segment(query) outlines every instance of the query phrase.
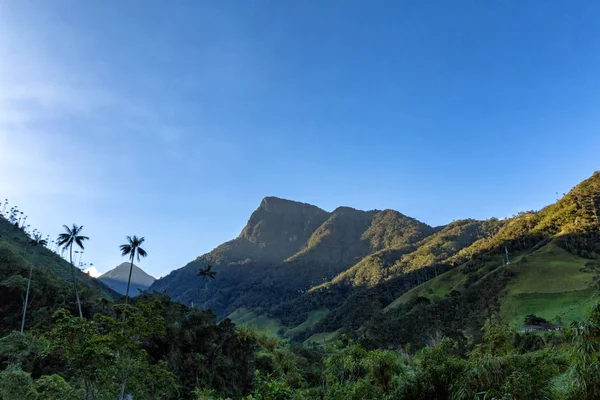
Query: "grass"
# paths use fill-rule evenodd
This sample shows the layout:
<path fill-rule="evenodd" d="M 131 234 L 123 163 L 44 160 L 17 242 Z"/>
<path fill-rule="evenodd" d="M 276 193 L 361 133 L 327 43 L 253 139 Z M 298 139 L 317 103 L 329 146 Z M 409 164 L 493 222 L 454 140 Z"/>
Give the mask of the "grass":
<path fill-rule="evenodd" d="M 329 313 L 329 309 L 323 309 L 310 312 L 306 320 L 301 324 L 294 328 L 286 330 L 279 320 L 271 318 L 264 314 L 257 314 L 255 311 L 244 308 L 238 308 L 230 314 L 227 318 L 231 319 L 235 325 L 249 327 L 266 333 L 270 336 L 279 336 L 282 329 L 285 330 L 284 337 L 289 338 L 308 330 L 318 323 Z"/>
<path fill-rule="evenodd" d="M 322 310 L 311 311 L 308 316 L 306 320 L 301 324 L 285 332 L 284 337 L 293 337 L 306 331 L 310 329 L 322 320 L 329 313 L 329 309 L 320 309 Z"/>
<path fill-rule="evenodd" d="M 594 276 L 600 273 L 584 268 L 589 260 L 576 256 L 557 246 L 552 242 L 529 254 L 512 254 L 513 263 L 502 267 L 510 270 L 515 275 L 507 287 L 502 301 L 501 314 L 504 319 L 517 327 L 521 327 L 525 316 L 532 314 L 563 324 L 583 318 L 586 310 L 596 300 L 596 294 Z M 423 296 L 431 299 L 437 296 L 444 297 L 452 291 L 461 289 L 469 275 L 461 273 L 460 267 L 443 274 L 405 293 L 385 308 L 386 311 L 408 302 L 418 296 Z M 469 273 L 486 273 L 501 261 L 495 260 L 482 264 L 478 271 Z"/>
<path fill-rule="evenodd" d="M 467 278 L 467 275 L 463 274 L 457 269 L 453 269 L 442 274 L 437 277 L 426 282 L 408 291 L 388 305 L 385 309 L 385 311 L 395 308 L 419 296 L 430 298 L 437 297 L 443 297 L 450 293 L 453 290 L 458 289 L 463 285 Z"/>
<path fill-rule="evenodd" d="M 312 343 L 320 344 L 322 345 L 330 343 L 336 340 L 339 336 L 339 332 L 338 331 L 335 331 L 331 332 L 326 332 L 318 333 L 314 334 L 305 341 L 304 342 L 305 345 L 308 345 Z"/>
<path fill-rule="evenodd" d="M 507 296 L 503 302 L 501 312 L 503 317 L 513 325 L 517 327 L 521 327 L 526 316 L 530 314 L 534 314 L 553 322 L 563 324 L 576 320 L 581 320 L 585 316 L 585 312 L 594 301 L 596 290 L 592 288 L 588 289 L 568 292 L 548 293 L 524 293 Z"/>
<path fill-rule="evenodd" d="M 510 294 L 527 293 L 554 293 L 586 289 L 593 285 L 594 273 L 582 271 L 588 260 L 573 255 L 551 243 L 536 251 L 522 258 L 518 261 L 506 267 L 518 276 L 508 288 Z"/>
<path fill-rule="evenodd" d="M 596 298 L 594 286 L 594 276 L 598 273 L 584 270 L 585 265 L 589 260 L 575 256 L 552 243 L 522 258 L 516 262 L 506 267 L 516 275 L 507 288 L 501 309 L 502 317 L 517 327 L 522 326 L 525 315 L 534 314 L 549 320 L 565 324 L 583 317 L 586 309 Z"/>
<path fill-rule="evenodd" d="M 250 327 L 263 332 L 270 336 L 279 336 L 279 332 L 282 328 L 285 329 L 281 324 L 279 320 L 271 318 L 263 314 L 258 315 L 253 311 L 243 308 L 237 309 L 228 316 L 236 325 Z"/>
<path fill-rule="evenodd" d="M 444 298 L 454 290 L 460 291 L 463 287 L 470 275 L 477 273 L 482 275 L 486 274 L 502 265 L 505 256 L 503 255 L 496 255 L 493 260 L 486 261 L 479 264 L 478 269 L 467 274 L 462 272 L 462 267 L 455 268 L 440 275 L 408 291 L 388 305 L 383 311 L 387 311 L 406 303 L 415 298 L 420 296 L 429 298 L 431 300 L 436 297 Z M 521 258 L 520 254 L 513 254 L 513 258 L 517 259 Z"/>

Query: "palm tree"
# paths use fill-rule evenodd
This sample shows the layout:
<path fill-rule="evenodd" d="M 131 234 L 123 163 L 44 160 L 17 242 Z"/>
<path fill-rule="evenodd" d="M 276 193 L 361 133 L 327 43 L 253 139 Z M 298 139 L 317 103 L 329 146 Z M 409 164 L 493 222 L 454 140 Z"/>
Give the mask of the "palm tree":
<path fill-rule="evenodd" d="M 212 266 L 207 264 L 205 264 L 205 268 L 200 269 L 198 274 L 202 279 L 204 286 L 205 294 L 205 298 L 204 307 L 206 310 L 207 298 L 207 279 L 215 279 L 216 272 L 212 270 Z"/>
<path fill-rule="evenodd" d="M 138 238 L 135 234 L 133 237 L 127 236 L 128 243 L 121 245 L 120 248 L 123 256 L 129 255 L 131 260 L 130 264 L 130 268 L 127 287 L 126 292 L 125 304 L 127 304 L 129 295 L 130 283 L 132 274 L 134 258 L 137 256 L 138 264 L 140 261 L 140 257 L 146 257 L 147 253 L 144 249 L 140 247 L 146 239 L 144 237 Z"/>
<path fill-rule="evenodd" d="M 32 277 L 33 268 L 35 263 L 35 255 L 30 267 L 30 268 L 26 293 L 25 301 L 23 311 L 21 327 L 20 333 L 24 333 L 24 328 L 27 308 L 31 281 Z M 47 241 L 39 234 L 35 234 L 30 243 L 33 248 L 32 252 L 36 250 L 34 249 L 39 246 L 43 246 L 47 245 Z"/>
<path fill-rule="evenodd" d="M 64 224 L 65 232 L 58 235 L 58 245 L 62 247 L 63 251 L 67 249 L 69 250 L 70 258 L 70 262 L 73 267 L 71 270 L 72 274 L 72 278 L 75 295 L 79 313 L 79 317 L 83 318 L 82 312 L 81 305 L 78 293 L 76 280 L 75 275 L 75 267 L 73 263 L 73 244 L 76 244 L 80 248 L 84 250 L 83 241 L 90 239 L 87 237 L 80 234 L 84 226 L 78 226 L 74 224 L 71 228 L 70 228 Z"/>
<path fill-rule="evenodd" d="M 129 255 L 131 260 L 125 299 L 125 306 L 128 302 L 129 292 L 134 260 L 137 257 L 138 264 L 140 261 L 140 257 L 146 257 L 147 253 L 141 246 L 146 239 L 143 237 L 139 238 L 134 234 L 133 237 L 127 236 L 127 243 L 120 246 L 121 251 L 123 256 Z M 125 395 L 125 389 L 127 376 L 124 368 L 123 374 L 123 378 L 121 383 L 120 400 L 123 400 Z M 122 322 L 126 321 L 125 320 L 125 313 L 123 313 Z M 123 334 L 124 327 L 123 325 L 122 330 Z"/>

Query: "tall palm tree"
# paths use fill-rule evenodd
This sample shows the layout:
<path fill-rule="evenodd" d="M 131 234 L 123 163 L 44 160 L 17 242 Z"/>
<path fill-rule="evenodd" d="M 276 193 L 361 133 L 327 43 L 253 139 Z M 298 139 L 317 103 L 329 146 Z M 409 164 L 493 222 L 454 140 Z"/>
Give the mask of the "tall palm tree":
<path fill-rule="evenodd" d="M 35 263 L 35 253 L 30 267 L 27 287 L 26 291 L 26 295 L 23 310 L 21 328 L 20 332 L 22 333 L 24 332 L 24 328 L 27 308 L 31 281 L 32 277 L 33 268 Z M 29 244 L 33 247 L 32 251 L 35 252 L 35 250 L 38 246 L 47 246 L 47 241 L 42 238 L 41 234 L 35 234 Z"/>
<path fill-rule="evenodd" d="M 147 257 L 147 252 L 140 246 L 144 243 L 145 239 L 144 237 L 139 238 L 134 234 L 133 237 L 127 236 L 127 243 L 120 246 L 121 251 L 123 256 L 129 255 L 130 259 L 130 269 L 128 279 L 127 290 L 126 288 L 125 306 L 128 302 L 129 292 L 134 260 L 137 257 L 138 264 L 140 261 L 140 257 Z M 123 374 L 123 378 L 121 383 L 120 400 L 125 399 L 125 389 L 127 376 L 124 368 Z M 125 313 L 123 313 L 122 322 L 126 321 L 125 320 Z M 122 332 L 123 334 L 124 327 L 123 326 Z"/>
<path fill-rule="evenodd" d="M 75 276 L 75 266 L 73 263 L 73 245 L 76 244 L 79 248 L 84 249 L 83 242 L 90 239 L 86 236 L 81 235 L 81 232 L 84 226 L 78 226 L 74 223 L 71 228 L 65 225 L 64 226 L 65 232 L 58 235 L 58 245 L 62 247 L 63 251 L 67 249 L 69 250 L 70 258 L 70 262 L 73 267 L 71 270 L 73 285 L 80 318 L 83 318 L 81 306 L 77 288 L 77 284 Z"/>
<path fill-rule="evenodd" d="M 123 256 L 129 255 L 131 260 L 130 264 L 130 268 L 127 287 L 126 292 L 125 304 L 127 304 L 129 295 L 130 283 L 132 274 L 134 258 L 135 259 L 137 255 L 138 264 L 140 261 L 140 257 L 146 257 L 147 253 L 144 249 L 140 247 L 146 239 L 143 237 L 139 238 L 134 234 L 133 237 L 127 236 L 127 243 L 120 246 L 121 251 Z"/>
<path fill-rule="evenodd" d="M 205 268 L 200 269 L 198 274 L 202 279 L 204 285 L 205 297 L 204 307 L 206 310 L 207 298 L 207 280 L 210 279 L 215 279 L 216 272 L 212 270 L 212 266 L 207 264 L 206 263 Z"/>

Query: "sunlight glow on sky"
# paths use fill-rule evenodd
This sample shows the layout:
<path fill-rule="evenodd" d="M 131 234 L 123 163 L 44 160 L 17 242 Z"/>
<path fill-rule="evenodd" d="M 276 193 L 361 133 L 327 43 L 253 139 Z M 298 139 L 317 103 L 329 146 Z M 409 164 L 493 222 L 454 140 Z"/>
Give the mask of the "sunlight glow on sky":
<path fill-rule="evenodd" d="M 84 258 L 103 273 L 123 262 L 117 247 L 130 235 L 145 236 L 148 256 L 139 266 L 154 276 L 163 276 L 238 234 L 262 197 L 272 195 L 311 203 L 330 211 L 342 204 L 365 210 L 392 208 L 435 226 L 466 217 L 483 218 L 509 216 L 521 210 L 538 209 L 599 169 L 600 47 L 599 3 L 554 1 L 448 2 L 361 1 L 228 1 L 5 0 L 0 2 L 0 197 L 20 207 L 34 227 L 55 237 L 63 224 L 81 223 L 90 239 Z"/>

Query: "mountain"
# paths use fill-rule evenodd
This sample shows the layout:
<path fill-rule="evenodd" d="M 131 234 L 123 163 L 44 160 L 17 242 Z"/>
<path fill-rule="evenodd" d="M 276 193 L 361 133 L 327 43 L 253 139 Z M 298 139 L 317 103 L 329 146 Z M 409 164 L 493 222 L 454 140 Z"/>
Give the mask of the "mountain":
<path fill-rule="evenodd" d="M 164 291 L 179 302 L 200 304 L 213 309 L 221 319 L 228 316 L 236 323 L 255 325 L 297 340 L 322 341 L 332 339 L 342 332 L 379 345 L 413 343 L 421 345 L 436 331 L 452 337 L 459 329 L 478 332 L 485 319 L 493 315 L 519 326 L 525 312 L 543 315 L 545 319 L 567 322 L 578 317 L 595 293 L 595 283 L 600 277 L 597 259 L 600 254 L 600 173 L 595 173 L 555 203 L 539 211 L 525 211 L 510 218 L 481 220 L 466 219 L 453 222 L 445 226 L 433 227 L 393 210 L 363 211 L 341 206 L 330 213 L 308 204 L 270 197 L 264 199 L 237 238 L 220 246 L 154 283 L 149 290 Z M 196 274 L 209 263 L 217 273 L 216 279 L 205 282 Z"/>
<path fill-rule="evenodd" d="M 358 262 L 366 256 L 391 244 L 413 244 L 432 233 L 434 229 L 423 223 L 394 211 L 361 211 L 346 207 L 340 207 L 331 212 L 303 203 L 271 197 L 266 197 L 252 214 L 247 224 L 237 238 L 222 245 L 154 283 L 149 290 L 165 291 L 175 300 L 188 304 L 208 300 L 206 304 L 223 317 L 240 307 L 261 307 L 269 309 L 282 302 L 292 300 L 315 285 L 328 281 Z M 217 279 L 207 283 L 206 293 L 201 279 L 196 274 L 206 264 L 212 265 L 217 273 Z"/>
<path fill-rule="evenodd" d="M 96 278 L 101 281 L 113 290 L 125 296 L 130 269 L 130 262 L 123 262 L 122 264 Z M 148 274 L 140 268 L 134 264 L 132 269 L 129 295 L 133 297 L 139 294 L 139 292 L 148 289 L 153 284 L 156 279 Z"/>

